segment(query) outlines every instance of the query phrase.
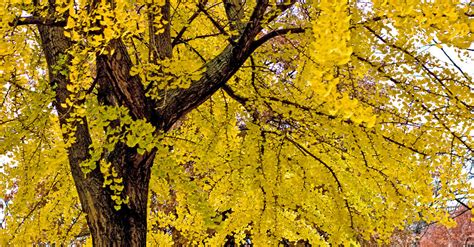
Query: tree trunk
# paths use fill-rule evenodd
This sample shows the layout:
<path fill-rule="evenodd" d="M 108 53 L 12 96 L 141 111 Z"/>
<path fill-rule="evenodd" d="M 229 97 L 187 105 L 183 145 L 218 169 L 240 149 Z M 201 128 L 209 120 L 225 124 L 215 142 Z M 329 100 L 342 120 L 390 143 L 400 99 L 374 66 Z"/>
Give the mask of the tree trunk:
<path fill-rule="evenodd" d="M 114 203 L 111 198 L 111 194 L 109 190 L 95 184 L 90 184 L 83 196 L 92 198 L 86 202 L 91 203 L 84 208 L 88 216 L 88 222 L 93 240 L 94 246 L 146 246 L 147 222 L 146 216 L 147 210 L 148 186 L 149 184 L 151 163 L 153 162 L 154 154 L 142 156 L 137 154 L 134 149 L 117 146 L 113 154 L 111 154 L 112 160 L 110 160 L 115 167 L 120 166 L 124 169 L 121 176 L 124 180 L 124 196 L 129 197 L 129 202 L 118 211 L 114 209 Z"/>
<path fill-rule="evenodd" d="M 61 128 L 66 131 L 63 137 L 66 143 L 70 137 L 67 130 L 71 128 L 77 129 L 72 133 L 75 140 L 68 149 L 68 157 L 72 174 L 83 210 L 87 215 L 87 221 L 93 241 L 94 246 L 146 246 L 147 222 L 146 217 L 147 207 L 148 187 L 150 176 L 150 170 L 154 157 L 154 152 L 139 155 L 136 149 L 127 147 L 119 143 L 111 153 L 106 158 L 119 172 L 123 180 L 124 189 L 123 196 L 129 198 L 129 203 L 125 205 L 118 211 L 114 209 L 115 204 L 111 198 L 112 192 L 107 188 L 103 187 L 104 179 L 98 167 L 85 176 L 79 165 L 90 157 L 89 148 L 92 142 L 87 123 L 87 118 L 80 121 L 66 122 L 70 117 L 71 109 L 62 105 L 70 95 L 66 87 L 69 82 L 68 77 L 60 73 L 55 73 L 53 69 L 61 63 L 60 59 L 71 46 L 71 42 L 64 35 L 64 28 L 38 25 L 43 49 L 47 61 L 51 86 L 55 88 L 56 94 L 54 104 L 59 116 Z"/>

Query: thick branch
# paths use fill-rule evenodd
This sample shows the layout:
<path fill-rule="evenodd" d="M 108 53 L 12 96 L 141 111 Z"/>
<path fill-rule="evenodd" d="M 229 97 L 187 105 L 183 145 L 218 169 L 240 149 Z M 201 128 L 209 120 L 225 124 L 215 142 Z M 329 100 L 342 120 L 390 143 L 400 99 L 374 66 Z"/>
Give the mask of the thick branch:
<path fill-rule="evenodd" d="M 159 6 L 156 4 L 149 4 L 148 7 L 149 30 L 151 50 L 151 60 L 154 62 L 167 58 L 171 58 L 172 54 L 171 32 L 170 25 L 170 0 L 165 0 L 165 4 L 163 6 Z M 162 32 L 157 33 L 156 24 L 158 15 L 154 12 L 158 10 L 161 12 L 161 17 L 160 21 L 162 22 L 163 28 Z"/>
<path fill-rule="evenodd" d="M 230 44 L 217 56 L 204 65 L 202 77 L 198 80 L 193 82 L 189 88 L 183 89 L 170 90 L 163 95 L 157 106 L 158 113 L 163 119 L 163 125 L 159 127 L 165 130 L 169 129 L 180 117 L 201 104 L 214 93 L 231 78 L 250 55 L 251 53 L 251 46 L 255 38 L 262 28 L 261 26 L 265 11 L 268 6 L 268 0 L 259 0 L 254 10 L 248 24 L 246 25 L 245 30 L 236 44 Z"/>
<path fill-rule="evenodd" d="M 108 56 L 102 55 L 97 57 L 97 70 L 98 72 L 97 79 L 99 86 L 99 100 L 106 105 L 125 106 L 127 107 L 133 117 L 137 119 L 146 119 L 150 121 L 154 120 L 153 108 L 149 100 L 145 95 L 145 89 L 140 79 L 136 76 L 130 76 L 130 70 L 132 66 L 132 62 L 124 44 L 121 40 L 115 40 L 110 42 L 110 48 L 115 50 L 114 54 Z"/>
<path fill-rule="evenodd" d="M 232 31 L 235 31 L 236 33 L 233 37 L 238 37 L 241 33 L 244 27 L 242 20 L 244 17 L 244 7 L 245 1 L 241 0 L 223 0 L 224 6 L 229 23 Z"/>

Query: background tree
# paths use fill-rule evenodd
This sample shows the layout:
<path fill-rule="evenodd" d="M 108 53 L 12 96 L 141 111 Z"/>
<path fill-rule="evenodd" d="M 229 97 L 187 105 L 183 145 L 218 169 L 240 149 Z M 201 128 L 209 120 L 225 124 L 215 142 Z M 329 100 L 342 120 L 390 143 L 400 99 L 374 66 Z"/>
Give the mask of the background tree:
<path fill-rule="evenodd" d="M 356 1 L 198 0 L 5 0 L 0 3 L 0 76 L 2 100 L 0 107 L 0 151 L 10 157 L 4 168 L 1 185 L 5 193 L 13 197 L 6 229 L 1 232 L 4 244 L 67 243 L 89 231 L 95 246 L 194 245 L 220 245 L 227 240 L 238 244 L 246 239 L 257 246 L 288 244 L 300 241 L 315 245 L 352 243 L 360 239 L 388 240 L 394 230 L 420 220 L 452 223 L 444 209 L 447 201 L 458 195 L 472 195 L 462 167 L 472 161 L 473 80 L 456 64 L 447 64 L 420 49 L 427 44 L 438 50 L 453 46 L 468 61 L 474 30 L 473 3 L 445 1 Z M 432 193 L 436 183 L 441 187 L 436 193 Z"/>
<path fill-rule="evenodd" d="M 443 225 L 435 224 L 428 226 L 418 237 L 418 239 L 420 246 L 438 246 L 442 245 L 446 246 L 450 245 L 459 246 L 468 246 L 474 244 L 474 224 L 471 219 L 472 219 L 472 215 L 471 210 L 463 206 L 459 206 L 452 214 L 452 216 L 456 222 L 456 226 L 453 228 L 447 228 Z"/>

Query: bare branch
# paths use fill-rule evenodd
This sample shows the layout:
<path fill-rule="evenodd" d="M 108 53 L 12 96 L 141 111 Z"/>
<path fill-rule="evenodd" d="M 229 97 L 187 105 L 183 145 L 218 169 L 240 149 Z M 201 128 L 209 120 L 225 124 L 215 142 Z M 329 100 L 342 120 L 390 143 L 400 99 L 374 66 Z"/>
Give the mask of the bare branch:
<path fill-rule="evenodd" d="M 248 99 L 236 94 L 234 90 L 230 87 L 228 85 L 224 85 L 222 88 L 229 96 L 238 102 L 242 105 L 245 106 L 248 101 Z"/>
<path fill-rule="evenodd" d="M 62 27 L 66 25 L 66 20 L 59 20 L 55 18 L 50 18 L 34 16 L 30 16 L 26 17 L 19 17 L 15 18 L 15 20 L 9 23 L 9 26 L 13 27 L 23 25 L 37 25 L 54 26 L 58 26 Z"/>
<path fill-rule="evenodd" d="M 285 29 L 280 29 L 272 31 L 254 42 L 253 43 L 251 49 L 253 51 L 266 42 L 271 39 L 278 36 L 284 35 L 290 33 L 303 33 L 305 32 L 305 28 L 287 28 Z"/>
<path fill-rule="evenodd" d="M 201 12 L 205 14 L 214 26 L 215 27 L 223 34 L 229 36 L 229 35 L 225 30 L 223 26 L 216 20 L 214 19 L 204 7 L 202 4 L 198 4 L 198 7 Z"/>
<path fill-rule="evenodd" d="M 198 9 L 189 19 L 187 23 L 188 25 L 184 26 L 178 33 L 176 37 L 174 39 L 172 43 L 172 47 L 173 47 L 179 43 L 182 37 L 186 31 L 189 25 L 197 18 L 201 12 L 202 11 L 201 8 L 198 8 Z M 203 3 L 199 3 L 199 5 L 204 6 L 206 5 L 207 1 L 208 0 L 204 0 Z"/>

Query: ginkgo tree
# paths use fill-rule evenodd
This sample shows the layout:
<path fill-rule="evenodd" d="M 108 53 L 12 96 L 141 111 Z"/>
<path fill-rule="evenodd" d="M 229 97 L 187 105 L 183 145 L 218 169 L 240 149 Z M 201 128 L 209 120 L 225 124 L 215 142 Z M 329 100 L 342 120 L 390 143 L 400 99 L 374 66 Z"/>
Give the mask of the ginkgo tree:
<path fill-rule="evenodd" d="M 68 244 L 87 238 L 95 246 L 221 246 L 225 243 L 251 243 L 256 246 L 272 246 L 302 243 L 318 246 L 356 243 L 366 240 L 388 241 L 394 231 L 419 221 L 454 224 L 444 209 L 449 201 L 472 195 L 464 167 L 472 162 L 473 107 L 474 101 L 472 78 L 456 64 L 443 62 L 424 49 L 455 50 L 460 58 L 472 61 L 470 46 L 474 40 L 474 6 L 472 2 L 440 0 L 427 1 L 231 0 L 2 0 L 0 4 L 0 153 L 6 155 L 0 182 L 3 197 L 9 198 L 6 228 L 0 230 L 1 245 Z"/>

